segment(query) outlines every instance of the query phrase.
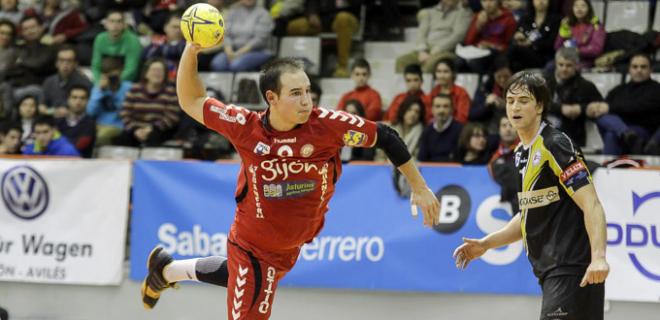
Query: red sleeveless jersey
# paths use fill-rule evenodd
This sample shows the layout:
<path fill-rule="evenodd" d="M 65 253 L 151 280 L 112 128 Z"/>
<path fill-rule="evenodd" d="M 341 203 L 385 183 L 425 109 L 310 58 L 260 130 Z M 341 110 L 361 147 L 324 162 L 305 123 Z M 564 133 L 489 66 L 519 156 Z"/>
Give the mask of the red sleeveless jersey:
<path fill-rule="evenodd" d="M 328 203 L 334 192 L 336 183 L 341 173 L 340 149 L 344 146 L 367 147 L 374 145 L 376 138 L 376 123 L 344 112 L 319 108 L 313 109 L 308 121 L 287 132 L 278 132 L 271 128 L 268 121 L 268 111 L 255 112 L 210 98 L 204 104 L 204 122 L 207 127 L 223 135 L 233 144 L 242 159 L 236 192 L 237 205 L 235 218 L 230 231 L 229 240 L 282 269 L 289 270 L 296 261 L 300 248 L 304 243 L 312 240 L 321 230 L 328 207 Z"/>

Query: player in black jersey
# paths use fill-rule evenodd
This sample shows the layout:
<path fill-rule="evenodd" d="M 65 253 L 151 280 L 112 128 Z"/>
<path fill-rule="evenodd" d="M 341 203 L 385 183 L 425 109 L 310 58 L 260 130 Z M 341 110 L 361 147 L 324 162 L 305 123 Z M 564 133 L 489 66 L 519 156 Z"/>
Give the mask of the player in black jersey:
<path fill-rule="evenodd" d="M 518 171 L 518 198 L 520 210 L 505 227 L 480 239 L 467 239 L 453 252 L 457 267 L 463 269 L 473 260 L 484 254 L 488 249 L 500 247 L 522 239 L 534 272 L 542 287 L 543 299 L 540 320 L 570 319 L 589 320 L 603 320 L 604 282 L 609 272 L 609 266 L 606 260 L 606 225 L 604 212 L 593 185 L 591 176 L 584 162 L 582 152 L 566 134 L 552 127 L 542 120 L 551 97 L 545 81 L 538 73 L 523 71 L 516 74 L 510 79 L 505 91 L 507 115 L 521 140 L 515 151 L 515 165 Z"/>

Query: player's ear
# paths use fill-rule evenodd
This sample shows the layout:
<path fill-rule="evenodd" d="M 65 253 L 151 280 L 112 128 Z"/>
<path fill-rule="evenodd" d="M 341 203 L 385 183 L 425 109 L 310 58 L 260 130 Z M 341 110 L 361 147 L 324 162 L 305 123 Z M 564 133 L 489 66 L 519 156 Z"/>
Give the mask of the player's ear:
<path fill-rule="evenodd" d="M 543 114 L 544 108 L 543 104 L 541 103 L 537 103 L 536 110 L 537 114 L 539 115 Z"/>
<path fill-rule="evenodd" d="M 277 100 L 278 99 L 278 95 L 274 92 L 271 90 L 267 90 L 265 94 L 267 103 L 270 105 L 274 104 Z"/>

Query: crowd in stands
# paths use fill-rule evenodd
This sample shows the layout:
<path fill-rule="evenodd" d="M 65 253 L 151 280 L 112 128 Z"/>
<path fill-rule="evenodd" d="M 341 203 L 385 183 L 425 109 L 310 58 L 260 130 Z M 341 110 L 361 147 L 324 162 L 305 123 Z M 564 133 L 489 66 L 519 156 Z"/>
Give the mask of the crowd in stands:
<path fill-rule="evenodd" d="M 234 1 L 206 0 L 223 13 L 226 28 L 223 46 L 204 50 L 200 55 L 200 70 L 212 72 L 255 71 L 278 54 L 272 48 L 280 36 L 316 36 L 333 33 L 336 62 L 328 75 L 352 78 L 355 87 L 342 96 L 337 106 L 326 106 L 389 124 L 398 132 L 418 161 L 495 165 L 510 156 L 517 141 L 505 113 L 504 86 L 513 73 L 527 68 L 544 72 L 553 96 L 546 121 L 567 133 L 579 144 L 585 145 L 587 121 L 595 123 L 604 142 L 603 154 L 660 154 L 660 84 L 651 78 L 654 50 L 625 53 L 628 80 L 603 96 L 592 82 L 581 75 L 584 71 L 608 68 L 598 60 L 606 54 L 608 35 L 590 0 L 453 0 L 419 1 L 428 5 L 416 12 L 417 27 L 414 50 L 398 56 L 391 77 L 404 77 L 406 92 L 387 92 L 391 103 L 369 84 L 372 73 L 370 63 L 355 52 L 355 39 L 366 7 L 366 18 L 381 22 L 383 33 L 397 35 L 396 26 L 369 13 L 397 17 L 396 1 L 328 0 L 238 0 Z M 217 147 L 230 154 L 229 143 L 194 122 L 179 109 L 174 83 L 179 59 L 185 45 L 179 26 L 182 9 L 199 1 L 181 0 L 123 1 L 63 0 L 2 0 L 0 10 L 0 154 L 58 155 L 92 157 L 96 148 L 106 145 L 141 147 L 163 146 L 196 149 L 193 156 L 204 157 L 199 150 Z M 342 151 L 342 160 L 385 160 L 376 150 L 347 148 Z M 482 79 L 475 92 L 469 92 L 455 81 L 459 73 L 478 73 Z M 318 107 L 322 92 L 316 80 L 312 87 L 314 105 Z M 490 167 L 505 180 L 507 168 Z M 209 92 L 221 98 L 233 96 L 235 92 Z M 432 82 L 430 93 L 423 90 L 424 80 Z M 80 66 L 89 66 L 87 75 Z M 615 68 L 611 57 L 609 67 Z"/>

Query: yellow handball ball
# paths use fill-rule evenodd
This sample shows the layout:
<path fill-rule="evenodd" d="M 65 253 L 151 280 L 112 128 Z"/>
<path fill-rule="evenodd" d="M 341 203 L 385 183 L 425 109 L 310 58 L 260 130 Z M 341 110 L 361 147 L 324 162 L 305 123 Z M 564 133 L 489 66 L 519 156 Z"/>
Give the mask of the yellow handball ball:
<path fill-rule="evenodd" d="M 214 6 L 204 3 L 199 3 L 189 7 L 184 13 L 181 19 L 180 27 L 185 39 L 189 42 L 196 44 L 204 48 L 213 47 L 220 44 L 224 38 L 224 23 L 223 18 L 219 11 Z"/>

